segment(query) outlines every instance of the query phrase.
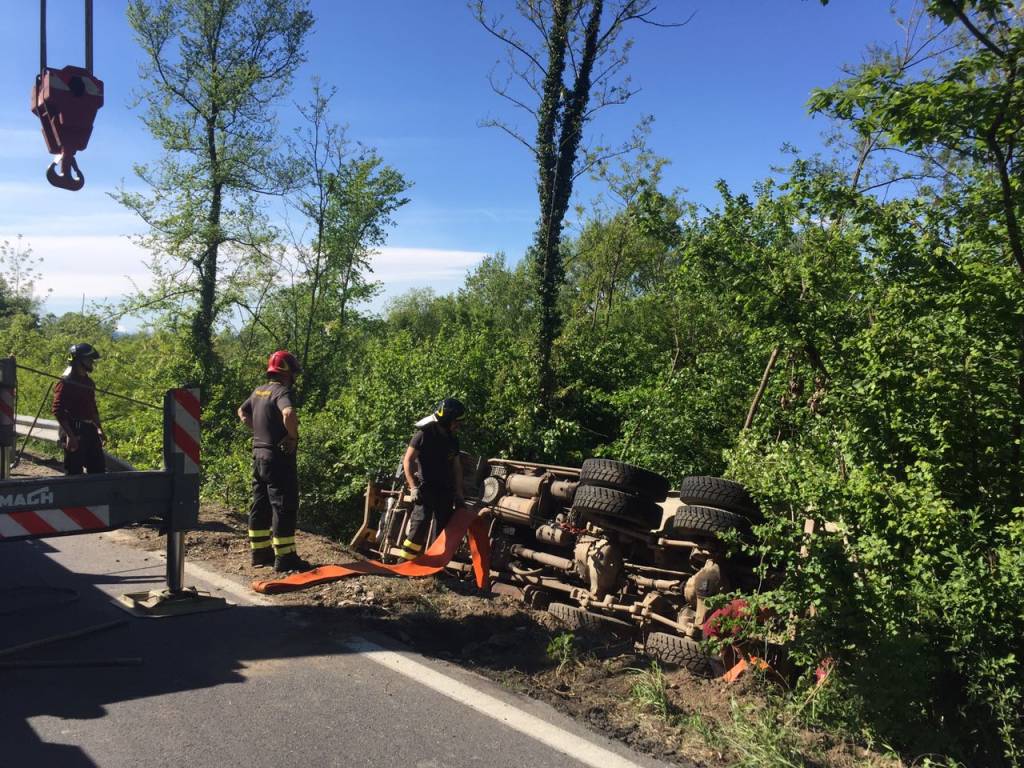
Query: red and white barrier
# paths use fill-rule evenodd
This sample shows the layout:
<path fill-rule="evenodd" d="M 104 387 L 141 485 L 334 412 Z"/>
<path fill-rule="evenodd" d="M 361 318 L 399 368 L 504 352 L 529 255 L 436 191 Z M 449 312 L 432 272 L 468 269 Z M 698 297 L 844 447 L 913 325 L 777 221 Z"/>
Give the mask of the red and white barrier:
<path fill-rule="evenodd" d="M 0 515 L 0 540 L 17 538 L 47 536 L 107 529 L 111 526 L 109 505 L 97 505 L 85 507 L 72 507 L 16 512 Z"/>
<path fill-rule="evenodd" d="M 199 474 L 201 456 L 200 451 L 200 402 L 198 389 L 173 389 L 174 412 L 172 429 L 173 447 L 174 452 L 184 455 L 184 473 L 189 474 Z"/>
<path fill-rule="evenodd" d="M 13 430 L 15 413 L 14 410 L 14 390 L 10 388 L 0 386 L 0 427 L 11 427 Z"/>

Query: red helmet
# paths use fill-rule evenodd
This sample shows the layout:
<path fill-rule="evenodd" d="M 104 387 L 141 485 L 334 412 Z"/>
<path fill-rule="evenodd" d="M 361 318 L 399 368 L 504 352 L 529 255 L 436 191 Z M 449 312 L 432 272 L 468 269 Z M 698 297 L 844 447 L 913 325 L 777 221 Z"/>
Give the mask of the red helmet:
<path fill-rule="evenodd" d="M 268 360 L 267 373 L 288 373 L 297 374 L 302 372 L 302 368 L 295 356 L 287 350 L 279 350 L 272 353 Z"/>

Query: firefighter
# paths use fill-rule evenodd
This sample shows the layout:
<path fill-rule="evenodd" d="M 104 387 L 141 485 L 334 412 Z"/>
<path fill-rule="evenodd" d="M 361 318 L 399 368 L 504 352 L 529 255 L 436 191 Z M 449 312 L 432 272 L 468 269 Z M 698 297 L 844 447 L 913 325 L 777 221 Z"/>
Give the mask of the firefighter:
<path fill-rule="evenodd" d="M 100 359 L 100 353 L 89 343 L 78 343 L 70 347 L 67 360 L 68 366 L 55 386 L 52 404 L 52 412 L 60 426 L 60 439 L 64 454 L 64 467 L 67 475 L 103 473 L 107 470 L 103 448 L 106 438 L 102 429 L 97 407 L 95 383 L 89 374 L 93 371 L 96 360 Z"/>
<path fill-rule="evenodd" d="M 406 560 L 416 559 L 423 551 L 432 518 L 436 523 L 436 531 L 440 532 L 447 525 L 454 508 L 464 506 L 462 468 L 459 458 L 459 444 L 457 436 L 466 409 L 460 401 L 454 398 L 445 398 L 432 415 L 417 423 L 418 430 L 411 439 L 403 458 L 403 468 L 406 481 L 414 506 L 410 516 L 401 555 Z"/>
<path fill-rule="evenodd" d="M 308 570 L 311 566 L 296 553 L 295 534 L 298 505 L 298 484 L 296 458 L 298 439 L 298 418 L 294 403 L 292 390 L 296 376 L 302 369 L 294 355 L 286 350 L 277 350 L 269 356 L 267 368 L 267 383 L 257 387 L 237 411 L 239 418 L 253 432 L 253 500 L 249 518 L 249 536 L 252 566 L 273 565 L 275 571 Z"/>

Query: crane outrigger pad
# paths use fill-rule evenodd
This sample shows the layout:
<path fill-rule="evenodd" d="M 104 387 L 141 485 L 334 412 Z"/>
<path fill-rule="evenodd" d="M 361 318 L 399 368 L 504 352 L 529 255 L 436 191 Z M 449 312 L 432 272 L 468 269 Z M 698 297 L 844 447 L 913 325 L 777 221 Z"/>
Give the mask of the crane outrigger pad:
<path fill-rule="evenodd" d="M 198 590 L 194 587 L 187 587 L 178 592 L 173 592 L 167 589 L 124 594 L 118 597 L 114 604 L 135 616 L 145 618 L 161 618 L 203 612 L 222 610 L 236 606 L 224 599 Z"/>

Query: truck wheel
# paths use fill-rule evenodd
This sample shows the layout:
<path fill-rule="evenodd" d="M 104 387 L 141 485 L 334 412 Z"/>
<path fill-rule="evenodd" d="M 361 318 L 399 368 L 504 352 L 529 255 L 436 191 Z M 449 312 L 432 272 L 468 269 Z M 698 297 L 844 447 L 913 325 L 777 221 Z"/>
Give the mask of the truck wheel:
<path fill-rule="evenodd" d="M 670 534 L 693 535 L 693 534 L 716 537 L 720 533 L 732 530 L 748 531 L 750 526 L 749 520 L 741 515 L 725 510 L 710 507 L 695 505 L 688 505 L 679 508 L 665 531 Z"/>
<path fill-rule="evenodd" d="M 552 603 L 547 606 L 547 611 L 570 630 L 578 630 L 584 628 L 592 628 L 598 626 L 598 619 L 591 614 L 578 607 L 562 603 Z"/>
<path fill-rule="evenodd" d="M 648 634 L 644 644 L 644 651 L 646 655 L 663 663 L 682 667 L 697 677 L 712 677 L 711 658 L 702 649 L 700 644 L 691 638 L 658 632 Z"/>
<path fill-rule="evenodd" d="M 627 622 L 613 617 L 600 615 L 589 612 L 579 607 L 563 603 L 550 603 L 547 609 L 557 620 L 571 630 L 623 627 L 628 628 L 634 626 Z"/>
<path fill-rule="evenodd" d="M 686 504 L 712 507 L 737 513 L 745 516 L 754 522 L 762 522 L 763 516 L 758 506 L 744 486 L 739 483 L 722 478 L 707 476 L 690 476 L 683 479 L 680 489 L 680 500 Z"/>
<path fill-rule="evenodd" d="M 573 508 L 585 517 L 590 516 L 606 517 L 626 521 L 647 530 L 658 527 L 661 521 L 662 513 L 661 508 L 648 498 L 615 489 L 598 486 L 580 485 L 577 490 L 573 502 Z"/>
<path fill-rule="evenodd" d="M 669 489 L 669 481 L 660 475 L 642 468 L 611 459 L 592 458 L 584 460 L 580 473 L 580 481 L 582 485 L 598 486 L 633 492 L 645 497 L 655 502 L 660 502 L 666 499 Z"/>

